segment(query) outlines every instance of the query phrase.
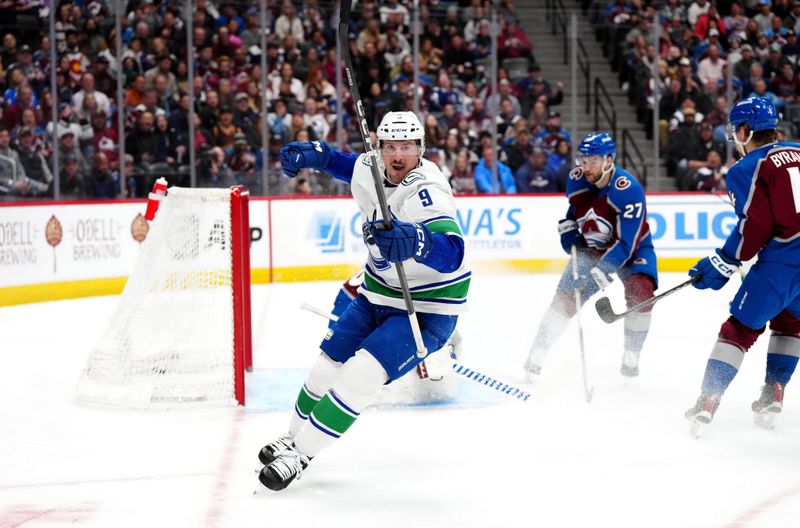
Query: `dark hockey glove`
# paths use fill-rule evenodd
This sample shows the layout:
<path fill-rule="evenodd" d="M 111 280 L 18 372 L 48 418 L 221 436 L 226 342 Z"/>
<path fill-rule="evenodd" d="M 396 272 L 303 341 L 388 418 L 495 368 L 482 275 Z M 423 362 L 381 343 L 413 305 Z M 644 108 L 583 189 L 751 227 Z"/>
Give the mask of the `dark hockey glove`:
<path fill-rule="evenodd" d="M 423 224 L 400 221 L 392 213 L 393 219 L 391 229 L 386 230 L 384 220 L 376 220 L 364 224 L 363 229 L 365 241 L 370 244 L 376 244 L 383 258 L 391 262 L 400 262 L 412 258 L 418 261 L 424 260 L 429 254 L 433 245 L 432 233 Z"/>
<path fill-rule="evenodd" d="M 322 170 L 326 168 L 331 158 L 331 149 L 326 143 L 319 141 L 310 141 L 308 142 L 292 142 L 283 146 L 279 156 L 284 174 L 290 178 L 295 177 L 300 169 L 307 168 Z"/>
<path fill-rule="evenodd" d="M 576 221 L 571 219 L 563 219 L 559 221 L 558 228 L 562 247 L 567 254 L 571 253 L 571 248 L 574 244 L 579 249 L 585 247 L 587 245 L 579 229 L 579 227 Z"/>
<path fill-rule="evenodd" d="M 741 266 L 741 262 L 724 254 L 721 249 L 717 249 L 714 254 L 704 258 L 697 262 L 688 272 L 689 276 L 694 277 L 699 277 L 691 284 L 698 289 L 708 289 L 719 290 L 724 286 L 735 271 L 737 267 Z"/>

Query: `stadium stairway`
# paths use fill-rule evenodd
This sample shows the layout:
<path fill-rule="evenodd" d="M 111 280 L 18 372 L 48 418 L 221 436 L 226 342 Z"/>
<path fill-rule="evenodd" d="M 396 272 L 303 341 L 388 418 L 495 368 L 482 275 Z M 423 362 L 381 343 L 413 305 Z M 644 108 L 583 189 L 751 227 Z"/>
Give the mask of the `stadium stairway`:
<path fill-rule="evenodd" d="M 586 113 L 586 83 L 579 67 L 578 78 L 577 131 L 572 131 L 572 97 L 570 89 L 571 69 L 569 58 L 565 62 L 564 35 L 560 26 L 554 36 L 552 32 L 552 22 L 546 18 L 546 0 L 529 0 L 518 5 L 516 9 L 520 27 L 524 29 L 531 39 L 536 60 L 541 67 L 544 78 L 553 85 L 560 79 L 566 86 L 564 100 L 556 109 L 561 113 L 562 126 L 577 136 L 577 142 L 588 133 L 594 131 L 594 78 L 599 78 L 607 91 L 616 114 L 617 128 L 618 163 L 621 157 L 622 130 L 626 129 L 641 153 L 647 170 L 647 190 L 652 191 L 677 191 L 674 180 L 667 177 L 663 157 L 661 161 L 660 179 L 656 180 L 655 163 L 652 141 L 646 138 L 644 125 L 637 121 L 635 107 L 629 104 L 627 96 L 619 86 L 617 73 L 612 71 L 608 58 L 603 56 L 601 43 L 596 40 L 594 29 L 589 19 L 579 8 L 578 2 L 564 0 L 568 22 L 573 12 L 577 15 L 578 34 L 587 53 L 591 71 L 590 92 L 590 111 Z M 639 176 L 641 162 L 634 156 L 634 164 L 625 167 Z M 610 132 L 610 126 L 601 113 L 599 130 Z"/>

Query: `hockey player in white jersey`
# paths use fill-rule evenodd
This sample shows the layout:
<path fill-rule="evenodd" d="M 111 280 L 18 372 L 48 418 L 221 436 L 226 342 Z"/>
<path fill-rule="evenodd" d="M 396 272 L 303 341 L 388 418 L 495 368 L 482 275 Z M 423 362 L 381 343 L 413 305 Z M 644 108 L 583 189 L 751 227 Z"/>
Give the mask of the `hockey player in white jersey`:
<path fill-rule="evenodd" d="M 282 149 L 280 157 L 284 173 L 291 178 L 302 168 L 321 170 L 351 184 L 351 192 L 362 214 L 364 239 L 369 252 L 363 283 L 356 296 L 321 342 L 321 353 L 299 393 L 287 434 L 261 448 L 259 459 L 265 466 L 258 475 L 262 485 L 275 491 L 283 489 L 302 473 L 313 457 L 347 431 L 365 406 L 383 386 L 413 371 L 424 358 L 418 357 L 395 266 L 396 262 L 403 262 L 426 350 L 440 350 L 454 331 L 458 315 L 465 310 L 471 274 L 464 264 L 464 242 L 457 222 L 454 200 L 448 181 L 434 164 L 422 158 L 425 147 L 424 131 L 416 115 L 410 112 L 389 112 L 383 119 L 377 131 L 379 157 L 344 154 L 319 141 L 289 143 Z M 391 229 L 385 229 L 369 164 L 377 158 L 392 219 Z"/>

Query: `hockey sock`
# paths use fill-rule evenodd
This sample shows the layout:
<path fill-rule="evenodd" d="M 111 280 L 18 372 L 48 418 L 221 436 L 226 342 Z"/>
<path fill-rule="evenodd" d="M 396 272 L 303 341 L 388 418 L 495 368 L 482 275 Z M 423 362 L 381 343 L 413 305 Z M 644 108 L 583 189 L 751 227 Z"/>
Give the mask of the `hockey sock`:
<path fill-rule="evenodd" d="M 314 457 L 324 448 L 330 445 L 349 429 L 364 408 L 389 378 L 380 363 L 368 352 L 361 349 L 341 367 L 338 378 L 308 416 L 308 425 L 299 432 L 294 441 L 297 449 L 306 456 Z"/>
<path fill-rule="evenodd" d="M 717 340 L 708 361 L 701 389 L 702 393 L 722 395 L 736 375 L 742 363 L 744 355 L 744 351 L 737 346 Z"/>
<path fill-rule="evenodd" d="M 560 311 L 551 306 L 547 311 L 540 325 L 531 350 L 549 350 L 561 335 L 569 322 L 569 317 Z"/>
<path fill-rule="evenodd" d="M 625 316 L 624 321 L 624 346 L 626 351 L 640 352 L 644 344 L 646 338 L 648 334 L 652 317 L 652 312 L 634 312 Z"/>
<path fill-rule="evenodd" d="M 328 391 L 343 364 L 334 361 L 325 354 L 321 353 L 308 375 L 306 380 L 298 395 L 293 413 L 291 417 L 289 431 L 291 435 L 296 435 L 306 423 L 309 416 L 324 394 Z"/>
<path fill-rule="evenodd" d="M 789 382 L 800 358 L 800 338 L 793 335 L 782 335 L 773 333 L 770 337 L 767 354 L 767 362 L 765 379 L 765 383 L 771 383 L 776 382 L 785 385 Z"/>

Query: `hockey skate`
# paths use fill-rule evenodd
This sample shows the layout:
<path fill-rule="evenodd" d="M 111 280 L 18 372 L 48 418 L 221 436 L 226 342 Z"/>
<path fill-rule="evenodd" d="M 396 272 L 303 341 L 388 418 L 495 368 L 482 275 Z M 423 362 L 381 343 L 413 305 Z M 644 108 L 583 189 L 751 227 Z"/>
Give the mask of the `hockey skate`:
<path fill-rule="evenodd" d="M 690 428 L 690 434 L 697 439 L 701 436 L 703 428 L 712 421 L 720 402 L 720 395 L 714 394 L 701 394 L 694 406 L 686 411 L 685 416 L 691 423 Z"/>
<path fill-rule="evenodd" d="M 294 435 L 287 433 L 262 447 L 258 454 L 258 458 L 262 465 L 265 466 L 271 464 L 281 452 L 292 447 Z"/>
<path fill-rule="evenodd" d="M 302 473 L 306 468 L 310 462 L 310 458 L 298 452 L 293 446 L 289 446 L 277 455 L 276 457 L 270 464 L 263 468 L 259 474 L 259 481 L 267 488 L 273 491 L 279 491 L 285 489 L 293 480 L 301 478 Z"/>
<path fill-rule="evenodd" d="M 769 430 L 774 429 L 774 425 L 775 415 L 781 412 L 784 392 L 784 387 L 781 383 L 773 382 L 764 385 L 759 399 L 753 402 L 751 406 L 754 413 L 754 423 L 758 426 Z"/>
<path fill-rule="evenodd" d="M 534 378 L 536 376 L 540 375 L 546 351 L 541 349 L 531 349 L 527 358 L 523 366 L 527 382 L 531 382 Z"/>
<path fill-rule="evenodd" d="M 628 377 L 636 377 L 639 373 L 639 351 L 634 351 L 626 350 L 624 353 L 620 370 L 621 375 Z"/>

